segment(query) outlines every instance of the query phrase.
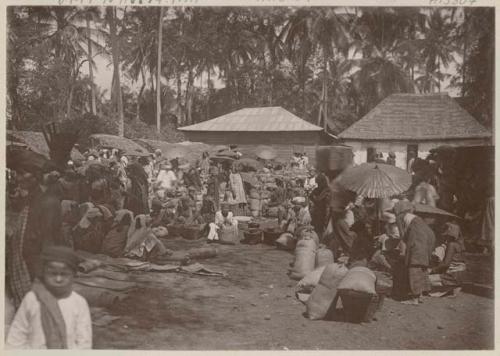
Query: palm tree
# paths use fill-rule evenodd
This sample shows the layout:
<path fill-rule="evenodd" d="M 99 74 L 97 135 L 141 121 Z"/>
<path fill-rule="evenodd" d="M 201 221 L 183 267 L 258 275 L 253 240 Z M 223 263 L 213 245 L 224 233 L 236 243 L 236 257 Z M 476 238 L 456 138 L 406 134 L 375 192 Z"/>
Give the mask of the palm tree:
<path fill-rule="evenodd" d="M 118 35 L 117 28 L 117 12 L 116 7 L 106 7 L 106 20 L 109 26 L 110 38 L 112 51 L 113 69 L 113 81 L 112 79 L 113 96 L 116 106 L 115 106 L 118 116 L 118 136 L 124 136 L 124 123 L 123 104 L 121 91 L 120 68 L 120 52 Z"/>
<path fill-rule="evenodd" d="M 163 22 L 164 8 L 160 6 L 160 12 L 158 24 L 158 53 L 157 70 L 156 101 L 156 105 L 157 109 L 156 114 L 156 119 L 157 133 L 159 134 L 161 131 L 161 79 L 162 57 L 162 52 Z"/>
<path fill-rule="evenodd" d="M 454 26 L 450 19 L 450 15 L 445 13 L 440 9 L 436 8 L 431 10 L 427 18 L 426 25 L 424 29 L 424 37 L 422 48 L 422 55 L 425 62 L 425 74 L 418 79 L 426 85 L 422 89 L 426 92 L 433 92 L 436 83 L 438 92 L 441 92 L 441 83 L 444 78 L 444 75 L 441 70 L 443 65 L 446 69 L 454 59 L 452 54 L 456 49 L 451 40 Z"/>

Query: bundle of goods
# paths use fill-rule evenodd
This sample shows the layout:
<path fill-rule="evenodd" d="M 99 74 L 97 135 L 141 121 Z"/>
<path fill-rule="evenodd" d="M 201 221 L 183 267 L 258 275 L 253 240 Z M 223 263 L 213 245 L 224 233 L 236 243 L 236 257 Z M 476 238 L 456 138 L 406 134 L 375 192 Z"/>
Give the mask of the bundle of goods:
<path fill-rule="evenodd" d="M 297 244 L 297 239 L 291 233 L 287 232 L 282 234 L 281 234 L 277 240 L 276 239 L 275 243 L 278 249 L 289 251 L 293 251 L 295 248 Z"/>
<path fill-rule="evenodd" d="M 311 225 L 306 225 L 308 226 L 303 226 L 298 228 L 296 232 L 296 235 L 298 240 L 309 239 L 313 240 L 316 244 L 318 247 L 320 244 L 319 238 L 318 236 L 314 229 Z"/>
<path fill-rule="evenodd" d="M 243 232 L 244 236 L 244 240 L 241 241 L 242 244 L 256 245 L 262 242 L 262 231 L 258 228 L 249 228 Z"/>
<path fill-rule="evenodd" d="M 316 255 L 316 259 L 315 266 L 317 268 L 325 266 L 333 263 L 334 261 L 334 257 L 332 252 L 330 249 L 323 245 L 321 245 L 317 251 Z"/>
<path fill-rule="evenodd" d="M 310 272 L 314 270 L 317 245 L 315 241 L 311 239 L 303 239 L 298 241 L 295 249 L 295 259 L 291 270 L 289 276 L 295 280 L 299 280 L 303 278 Z"/>
<path fill-rule="evenodd" d="M 181 236 L 185 239 L 190 240 L 194 240 L 198 239 L 202 237 L 202 233 L 204 226 L 205 225 L 198 224 L 194 224 L 192 225 L 182 225 L 179 232 Z"/>
<path fill-rule="evenodd" d="M 274 246 L 276 242 L 276 240 L 280 237 L 283 232 L 281 228 L 279 227 L 275 227 L 273 228 L 266 228 L 264 231 L 264 236 L 263 241 L 265 244 Z"/>
<path fill-rule="evenodd" d="M 338 286 L 339 295 L 343 306 L 345 316 L 347 321 L 358 323 L 361 322 L 370 322 L 376 312 L 382 304 L 384 298 L 378 295 L 375 288 L 376 282 L 376 275 L 366 267 L 360 266 L 351 268 Z"/>
<path fill-rule="evenodd" d="M 166 238 L 169 234 L 168 230 L 166 227 L 162 226 L 158 226 L 153 228 L 152 227 L 153 234 L 158 238 Z"/>
<path fill-rule="evenodd" d="M 342 264 L 333 263 L 325 267 L 317 285 L 314 289 L 306 304 L 306 312 L 309 319 L 314 320 L 321 320 L 326 317 L 329 318 L 333 315 L 336 309 L 337 291 L 339 284 L 348 272 L 348 269 Z"/>

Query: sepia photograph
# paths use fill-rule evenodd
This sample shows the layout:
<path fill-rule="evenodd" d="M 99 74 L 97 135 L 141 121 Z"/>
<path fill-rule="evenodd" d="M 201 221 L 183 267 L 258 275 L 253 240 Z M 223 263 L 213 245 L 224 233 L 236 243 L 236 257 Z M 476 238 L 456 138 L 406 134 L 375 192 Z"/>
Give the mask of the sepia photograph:
<path fill-rule="evenodd" d="M 66 4 L 5 6 L 5 130 L 4 349 L 9 350 L 31 349 L 130 350 L 495 350 L 494 246 L 495 220 L 495 7 L 473 6 L 450 7 L 324 6 L 226 6 L 136 6 L 129 4 Z"/>

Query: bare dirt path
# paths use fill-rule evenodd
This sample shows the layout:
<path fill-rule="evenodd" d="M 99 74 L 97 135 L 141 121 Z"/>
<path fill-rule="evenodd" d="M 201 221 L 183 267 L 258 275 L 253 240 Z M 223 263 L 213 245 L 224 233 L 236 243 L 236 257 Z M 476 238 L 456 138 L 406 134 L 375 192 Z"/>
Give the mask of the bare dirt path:
<path fill-rule="evenodd" d="M 366 324 L 354 324 L 332 321 L 310 321 L 303 316 L 306 307 L 294 298 L 294 282 L 285 275 L 293 255 L 265 245 L 248 246 L 239 244 L 234 246 L 218 246 L 218 258 L 202 261 L 207 267 L 228 272 L 228 278 L 196 276 L 174 273 L 134 273 L 133 278 L 139 282 L 140 288 L 131 293 L 130 297 L 111 308 L 109 314 L 120 317 L 107 326 L 94 328 L 95 349 L 133 349 L 182 350 L 217 349 L 224 350 L 343 349 L 484 349 L 493 348 L 494 320 L 494 300 L 462 292 L 457 298 L 427 298 L 424 305 L 416 306 L 407 306 L 386 298 L 383 308 L 377 315 L 377 321 Z M 192 242 L 178 239 L 166 242 L 167 247 L 173 249 L 196 247 L 206 244 L 201 241 Z"/>

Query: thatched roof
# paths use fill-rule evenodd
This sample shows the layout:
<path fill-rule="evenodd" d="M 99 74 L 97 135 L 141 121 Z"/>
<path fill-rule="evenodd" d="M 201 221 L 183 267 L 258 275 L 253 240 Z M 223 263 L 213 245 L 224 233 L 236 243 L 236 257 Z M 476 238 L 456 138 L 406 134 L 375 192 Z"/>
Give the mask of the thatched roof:
<path fill-rule="evenodd" d="M 143 147 L 132 140 L 127 138 L 113 135 L 105 134 L 94 134 L 89 137 L 94 148 L 114 148 L 123 151 L 124 155 L 137 156 L 145 156 L 149 155 L 148 150 Z"/>
<path fill-rule="evenodd" d="M 50 153 L 49 148 L 45 140 L 43 133 L 39 132 L 31 131 L 21 131 L 7 130 L 7 140 L 14 143 L 18 143 L 23 144 L 33 151 L 41 154 L 50 159 Z M 71 154 L 71 160 L 83 160 L 84 156 L 75 148 L 73 148 Z"/>
<path fill-rule="evenodd" d="M 312 124 L 300 118 L 281 107 L 260 107 L 258 108 L 246 108 L 209 120 L 197 124 L 179 128 L 180 131 L 188 131 L 243 132 L 280 132 L 284 131 L 288 132 L 313 131 L 323 131 L 321 127 Z"/>
<path fill-rule="evenodd" d="M 404 140 L 408 141 L 427 140 L 472 139 L 491 138 L 491 133 L 444 92 L 439 94 L 393 94 L 385 99 L 361 119 L 339 134 L 339 138 L 354 140 Z"/>

